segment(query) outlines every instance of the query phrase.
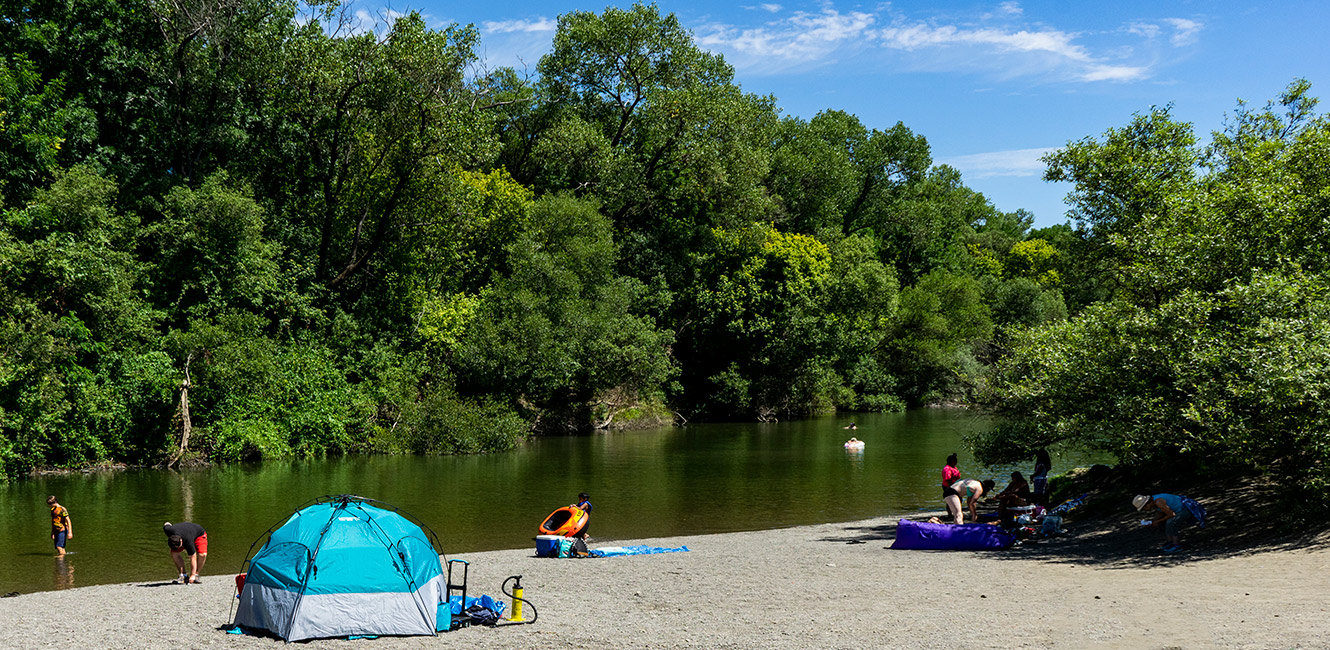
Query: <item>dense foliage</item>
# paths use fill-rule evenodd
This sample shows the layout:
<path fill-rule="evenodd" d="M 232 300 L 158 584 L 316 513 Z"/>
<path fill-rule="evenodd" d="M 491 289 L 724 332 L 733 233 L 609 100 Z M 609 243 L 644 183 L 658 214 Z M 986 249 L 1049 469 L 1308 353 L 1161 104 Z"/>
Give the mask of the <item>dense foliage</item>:
<path fill-rule="evenodd" d="M 777 418 L 838 409 L 886 410 L 968 397 L 1026 327 L 1065 319 L 1064 288 L 1075 310 L 1111 294 L 1139 296 L 1156 285 L 1111 286 L 1070 260 L 1112 261 L 1069 226 L 1032 233 L 1030 214 L 1000 212 L 947 167 L 933 164 L 927 139 L 899 123 L 878 129 L 835 109 L 806 120 L 781 115 L 775 98 L 744 93 L 724 59 L 700 48 L 675 18 L 649 6 L 565 14 L 535 78 L 482 66 L 474 27 L 430 28 L 414 13 L 377 26 L 355 26 L 337 0 L 81 0 L 73 3 L 0 0 L 0 394 L 0 476 L 44 466 L 250 459 L 360 452 L 458 453 L 507 449 L 528 435 L 694 418 Z M 1243 299 L 1263 305 L 1296 290 L 1287 325 L 1318 305 L 1312 283 L 1253 275 Z M 1224 164 L 1245 179 L 1287 154 L 1273 151 Z M 1180 243 L 1167 249 L 1177 273 L 1218 271 L 1192 262 Z M 1193 186 L 1184 177 L 1142 191 L 1147 202 Z M 1225 251 L 1239 267 L 1249 239 L 1233 238 Z M 1260 320 L 1239 332 L 1254 342 L 1276 324 Z M 1237 138 L 1213 156 L 1237 159 L 1248 143 Z M 1215 196 L 1245 210 L 1261 196 Z M 1205 411 L 1205 419 L 1242 419 L 1242 412 Z M 1311 243 L 1316 233 L 1290 230 L 1282 235 Z M 1105 205 L 1101 218 L 1129 222 Z M 1302 259 L 1307 279 L 1320 271 Z"/>
<path fill-rule="evenodd" d="M 1048 179 L 1071 181 L 1084 260 L 1102 273 L 1101 299 L 1072 318 L 1019 333 L 1010 355 L 997 364 L 990 399 L 1010 424 L 980 442 L 980 450 L 988 460 L 1002 460 L 1048 444 L 1064 444 L 1108 451 L 1136 466 L 1230 471 L 1269 476 L 1283 486 L 1295 513 L 1324 513 L 1325 503 L 1304 496 L 1330 486 L 1330 227 L 1330 118 L 1315 115 L 1308 82 L 1299 80 L 1262 111 L 1240 104 L 1224 131 L 1214 134 L 1210 145 L 1200 147 L 1190 125 L 1175 121 L 1166 108 L 1139 115 L 1126 127 L 1074 143 L 1048 157 Z"/>

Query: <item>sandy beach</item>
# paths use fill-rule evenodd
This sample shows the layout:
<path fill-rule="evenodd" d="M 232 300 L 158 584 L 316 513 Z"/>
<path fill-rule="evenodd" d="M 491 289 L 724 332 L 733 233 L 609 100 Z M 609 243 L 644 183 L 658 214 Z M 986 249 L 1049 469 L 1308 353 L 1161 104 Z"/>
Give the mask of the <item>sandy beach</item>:
<path fill-rule="evenodd" d="M 307 647 L 539 649 L 583 648 L 1330 648 L 1330 552 L 1325 543 L 1267 544 L 1257 548 L 1227 548 L 1201 535 L 1193 551 L 1179 556 L 1159 554 L 1157 532 L 1131 529 L 1129 513 L 1118 521 L 1072 524 L 1069 536 L 1001 552 L 949 552 L 890 550 L 896 519 L 888 518 L 764 531 L 640 540 L 593 540 L 592 546 L 631 543 L 690 548 L 686 553 L 595 559 L 542 559 L 525 549 L 469 554 L 471 594 L 499 595 L 499 585 L 508 575 L 521 574 L 527 596 L 539 610 L 535 624 L 498 628 L 473 627 L 431 637 L 313 641 Z M 96 586 L 0 599 L 0 648 L 278 648 L 281 640 L 223 633 L 234 597 L 231 575 L 211 575 L 200 585 L 175 585 L 163 581 Z"/>

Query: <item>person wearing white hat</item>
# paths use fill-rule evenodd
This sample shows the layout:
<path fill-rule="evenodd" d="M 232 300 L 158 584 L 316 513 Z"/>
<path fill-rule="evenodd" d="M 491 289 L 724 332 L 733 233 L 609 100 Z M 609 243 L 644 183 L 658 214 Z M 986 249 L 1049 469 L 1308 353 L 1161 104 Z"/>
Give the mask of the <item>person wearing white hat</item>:
<path fill-rule="evenodd" d="M 1157 512 L 1152 520 L 1142 520 L 1142 524 L 1154 527 L 1164 526 L 1166 544 L 1161 550 L 1166 553 L 1175 553 L 1182 550 L 1178 533 L 1179 528 L 1196 520 L 1191 509 L 1184 506 L 1184 497 L 1175 494 L 1161 493 L 1150 495 L 1138 495 L 1133 498 L 1132 503 L 1136 510 L 1143 513 L 1153 511 Z"/>

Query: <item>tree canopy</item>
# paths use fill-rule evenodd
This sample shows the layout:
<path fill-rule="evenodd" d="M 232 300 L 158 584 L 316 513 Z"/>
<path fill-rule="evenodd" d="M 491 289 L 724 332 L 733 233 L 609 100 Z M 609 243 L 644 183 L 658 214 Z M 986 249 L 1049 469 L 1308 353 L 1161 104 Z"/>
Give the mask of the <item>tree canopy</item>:
<path fill-rule="evenodd" d="M 999 211 L 949 166 L 935 164 L 927 138 L 902 123 L 871 124 L 832 106 L 807 119 L 782 114 L 777 98 L 745 92 L 730 65 L 653 4 L 565 14 L 534 75 L 484 67 L 474 26 L 432 27 L 416 12 L 376 25 L 356 25 L 338 0 L 104 0 L 38 4 L 0 1 L 0 342 L 0 475 L 11 476 L 42 466 L 253 459 L 350 453 L 468 453 L 504 450 L 531 436 L 704 419 L 780 419 L 844 409 L 874 410 L 987 399 L 1013 423 L 985 447 L 993 458 L 1047 444 L 1085 445 L 1145 462 L 1181 457 L 1309 472 L 1324 479 L 1323 362 L 1327 130 L 1303 81 L 1262 111 L 1243 104 L 1206 146 L 1165 107 L 1049 155 L 1047 178 L 1071 182 L 1074 223 L 1034 230 L 1032 214 Z"/>
<path fill-rule="evenodd" d="M 1298 498 L 1302 490 L 1330 483 L 1330 429 L 1325 418 L 1330 344 L 1326 235 L 1330 235 L 1330 183 L 1325 154 L 1330 150 L 1330 119 L 1315 115 L 1307 81 L 1297 80 L 1261 111 L 1241 103 L 1225 127 L 1201 147 L 1190 124 L 1175 121 L 1167 107 L 1136 116 L 1127 128 L 1109 130 L 1101 139 L 1084 139 L 1050 155 L 1048 176 L 1073 182 L 1072 202 L 1094 267 L 1112 276 L 1109 292 L 1072 318 L 1020 332 L 1009 356 L 997 362 L 989 399 L 1009 424 L 980 443 L 984 458 L 997 461 L 1048 444 L 1104 450 L 1140 467 L 1205 468 L 1271 476 L 1284 485 L 1290 513 L 1323 513 L 1325 506 Z"/>

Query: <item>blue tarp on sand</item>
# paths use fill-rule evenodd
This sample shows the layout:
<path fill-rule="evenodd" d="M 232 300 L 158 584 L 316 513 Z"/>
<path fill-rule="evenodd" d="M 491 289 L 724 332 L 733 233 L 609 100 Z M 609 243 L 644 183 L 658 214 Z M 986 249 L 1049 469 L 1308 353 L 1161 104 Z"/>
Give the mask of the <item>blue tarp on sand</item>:
<path fill-rule="evenodd" d="M 1009 547 L 1016 541 L 1015 537 L 998 526 L 986 524 L 963 524 L 959 525 L 916 522 L 903 519 L 898 522 L 896 537 L 891 549 L 942 550 L 971 550 L 1004 549 Z"/>
<path fill-rule="evenodd" d="M 448 631 L 451 626 L 452 616 L 459 614 L 474 605 L 479 605 L 491 610 L 498 616 L 502 616 L 507 606 L 503 601 L 497 600 L 488 595 L 483 595 L 479 597 L 466 597 L 464 603 L 462 595 L 453 595 L 448 602 L 440 602 L 437 609 L 437 616 L 436 631 L 443 632 Z"/>
<path fill-rule="evenodd" d="M 606 547 L 595 549 L 591 549 L 589 552 L 590 557 L 613 557 L 635 555 L 642 555 L 664 553 L 686 552 L 689 550 L 685 545 L 677 548 L 659 547 L 653 547 L 642 545 L 635 545 L 633 546 Z"/>

